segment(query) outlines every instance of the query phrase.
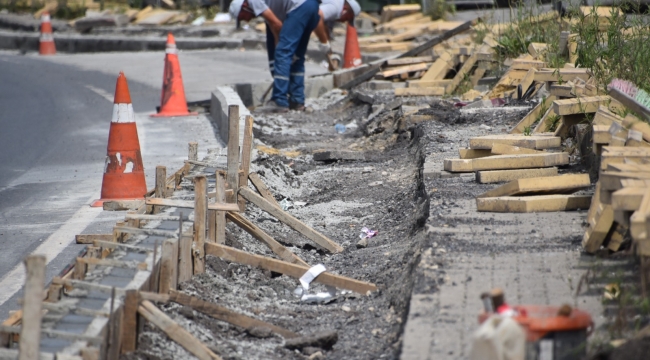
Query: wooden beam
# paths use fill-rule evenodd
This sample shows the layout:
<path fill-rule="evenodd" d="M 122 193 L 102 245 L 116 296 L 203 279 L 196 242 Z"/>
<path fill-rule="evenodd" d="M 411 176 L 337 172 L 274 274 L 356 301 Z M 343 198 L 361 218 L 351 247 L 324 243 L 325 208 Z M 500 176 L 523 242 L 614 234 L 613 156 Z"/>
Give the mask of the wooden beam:
<path fill-rule="evenodd" d="M 249 179 L 260 195 L 266 200 L 275 206 L 280 208 L 280 206 L 271 192 L 266 185 L 261 179 L 257 173 L 249 173 Z"/>
<path fill-rule="evenodd" d="M 446 74 L 452 67 L 454 61 L 454 57 L 448 52 L 443 52 L 429 68 L 427 71 L 419 81 L 420 82 L 427 82 L 431 81 L 440 80 L 444 78 Z"/>
<path fill-rule="evenodd" d="M 561 138 L 552 136 L 532 135 L 529 136 L 517 134 L 502 134 L 498 135 L 489 135 L 471 138 L 469 141 L 470 148 L 475 149 L 491 149 L 494 144 L 502 144 L 532 149 L 541 149 L 556 148 L 561 146 Z"/>
<path fill-rule="evenodd" d="M 242 153 L 241 166 L 241 170 L 239 173 L 239 187 L 248 187 L 248 178 L 250 171 L 251 154 L 253 138 L 253 116 L 248 115 L 245 120 L 245 125 L 243 142 Z M 245 211 L 245 200 L 240 196 L 238 200 L 238 204 L 241 212 Z"/>
<path fill-rule="evenodd" d="M 633 239 L 637 242 L 645 242 L 650 241 L 649 230 L 650 232 L 650 191 L 647 191 L 642 198 L 639 209 L 634 212 L 630 218 L 630 233 Z M 644 256 L 650 256 L 650 253 L 646 252 L 647 246 L 641 246 L 642 252 L 639 248 L 637 252 Z"/>
<path fill-rule="evenodd" d="M 401 66 L 387 69 L 379 73 L 386 78 L 391 77 L 397 75 L 425 70 L 429 68 L 429 64 L 425 63 L 421 63 L 417 64 L 414 64 Z"/>
<path fill-rule="evenodd" d="M 171 290 L 177 290 L 178 274 L 178 264 L 179 260 L 178 255 L 178 240 L 167 239 L 162 243 L 161 259 L 160 272 L 159 293 L 167 293 Z"/>
<path fill-rule="evenodd" d="M 431 56 L 420 56 L 418 57 L 414 57 L 395 59 L 390 59 L 386 61 L 386 65 L 389 66 L 397 66 L 414 64 L 421 63 L 433 62 L 435 59 Z"/>
<path fill-rule="evenodd" d="M 188 236 L 182 235 L 179 240 L 179 258 L 178 279 L 178 283 L 181 283 L 190 280 L 193 274 L 192 246 L 193 240 L 193 236 L 189 235 Z"/>
<path fill-rule="evenodd" d="M 527 154 L 538 154 L 543 153 L 542 151 L 526 148 L 499 143 L 495 143 L 492 147 L 491 152 L 492 155 L 506 155 Z"/>
<path fill-rule="evenodd" d="M 227 181 L 229 188 L 234 190 L 238 188 L 238 178 L 240 149 L 239 136 L 239 105 L 230 105 L 228 108 L 229 130 L 228 136 L 227 159 Z M 230 203 L 235 203 L 235 198 L 233 197 L 226 200 Z"/>
<path fill-rule="evenodd" d="M 137 346 L 137 311 L 140 300 L 137 290 L 127 290 L 125 295 L 123 308 L 120 334 L 121 338 L 120 342 L 121 346 L 120 353 L 125 354 L 136 350 Z"/>
<path fill-rule="evenodd" d="M 246 252 L 222 245 L 208 243 L 205 245 L 207 254 L 219 257 L 225 260 L 260 268 L 280 273 L 297 279 L 303 276 L 310 268 L 258 255 L 251 254 Z M 313 281 L 343 289 L 350 290 L 362 294 L 366 294 L 370 291 L 376 291 L 377 287 L 373 284 L 348 278 L 343 276 L 332 274 L 328 272 L 324 272 L 317 276 Z"/>
<path fill-rule="evenodd" d="M 621 189 L 614 191 L 611 196 L 611 206 L 614 211 L 635 211 L 639 209 L 641 205 L 642 199 L 646 192 L 650 192 L 650 188 L 634 187 L 626 187 Z"/>
<path fill-rule="evenodd" d="M 169 199 L 147 198 L 145 203 L 148 205 L 159 205 L 172 207 L 183 208 L 188 208 L 193 209 L 195 205 L 193 201 L 179 200 Z M 227 203 L 211 203 L 207 205 L 209 210 L 232 211 L 239 211 L 239 208 L 237 204 Z"/>
<path fill-rule="evenodd" d="M 155 176 L 155 192 L 154 196 L 157 198 L 165 198 L 167 190 L 166 173 L 166 166 L 157 166 Z M 161 208 L 158 206 L 154 206 L 153 213 L 156 214 L 160 212 Z"/>
<path fill-rule="evenodd" d="M 400 51 L 407 51 L 414 48 L 416 45 L 409 41 L 407 42 L 380 43 L 361 45 L 359 50 L 366 53 L 377 52 Z"/>
<path fill-rule="evenodd" d="M 482 170 L 503 170 L 512 169 L 541 168 L 562 165 L 567 165 L 569 162 L 568 153 L 544 153 L 540 154 L 510 155 L 499 155 L 475 159 L 444 159 L 444 170 L 452 172 L 472 172 Z"/>
<path fill-rule="evenodd" d="M 203 244 L 205 243 L 206 235 L 206 229 L 208 205 L 207 190 L 207 178 L 202 175 L 194 177 L 194 186 L 195 192 L 194 196 L 195 200 L 194 205 L 194 239 L 193 248 L 194 270 L 194 274 L 200 274 L 205 272 L 205 267 L 204 263 L 205 259 L 204 248 Z"/>
<path fill-rule="evenodd" d="M 508 212 L 521 213 L 544 212 L 566 211 L 584 209 L 590 208 L 591 196 L 587 195 L 538 195 L 540 196 L 502 197 L 477 198 L 477 210 L 488 212 Z"/>
<path fill-rule="evenodd" d="M 506 184 L 477 196 L 477 198 L 482 198 L 508 196 L 540 195 L 547 194 L 559 194 L 572 193 L 579 190 L 587 188 L 591 185 L 590 179 L 588 174 L 568 174 L 566 175 L 532 178 L 514 180 Z"/>
<path fill-rule="evenodd" d="M 394 95 L 397 96 L 441 96 L 445 94 L 445 88 L 441 87 L 432 87 L 430 88 L 398 88 L 394 89 Z"/>
<path fill-rule="evenodd" d="M 20 329 L 19 356 L 19 360 L 38 360 L 40 351 L 40 340 L 41 332 L 43 291 L 45 279 L 45 270 L 46 258 L 42 255 L 30 255 L 24 261 L 26 269 L 26 274 L 22 324 Z M 2 332 L 8 332 L 5 328 Z"/>
<path fill-rule="evenodd" d="M 177 232 L 165 230 L 154 229 L 144 228 L 146 229 L 141 228 L 137 228 L 125 226 L 116 226 L 113 228 L 115 233 L 123 233 L 135 235 L 145 235 L 160 236 L 168 238 L 177 238 L 178 236 Z M 235 211 L 239 210 L 237 208 Z"/>
<path fill-rule="evenodd" d="M 493 155 L 489 149 L 477 149 L 459 148 L 459 155 L 460 159 L 470 159 L 486 157 L 491 156 Z"/>
<path fill-rule="evenodd" d="M 519 179 L 540 177 L 549 176 L 554 176 L 558 175 L 558 169 L 555 167 L 548 167 L 550 168 L 527 169 L 502 170 L 484 171 L 476 171 L 476 181 L 479 183 L 492 183 L 507 182 Z"/>
<path fill-rule="evenodd" d="M 265 244 L 277 255 L 282 259 L 288 262 L 309 267 L 310 265 L 308 264 L 292 252 L 283 246 L 269 235 L 242 215 L 236 213 L 228 212 L 226 215 L 228 219 L 236 224 L 255 238 L 261 241 Z"/>
<path fill-rule="evenodd" d="M 472 69 L 477 61 L 477 56 L 475 52 L 464 62 L 462 66 L 456 74 L 449 85 L 445 89 L 445 94 L 452 94 L 465 78 L 466 76 L 470 74 Z"/>
<path fill-rule="evenodd" d="M 113 234 L 80 234 L 75 236 L 75 240 L 77 244 L 93 244 L 94 240 L 111 241 L 113 240 Z"/>
<path fill-rule="evenodd" d="M 262 321 L 253 318 L 230 310 L 222 306 L 217 305 L 186 294 L 175 291 L 171 291 L 169 295 L 170 300 L 179 304 L 190 307 L 195 310 L 207 315 L 218 320 L 227 322 L 233 325 L 246 329 L 250 329 L 256 327 L 263 327 L 269 329 L 285 338 L 292 338 L 299 337 L 299 335 L 281 327 Z"/>
<path fill-rule="evenodd" d="M 541 69 L 537 71 L 534 77 L 534 81 L 542 82 L 546 82 L 573 81 L 577 78 L 587 81 L 591 75 L 587 71 L 587 69 L 579 68 L 564 68 L 560 69 Z"/>
<path fill-rule="evenodd" d="M 145 318 L 164 332 L 173 340 L 179 344 L 189 352 L 201 360 L 211 360 L 222 359 L 218 355 L 214 354 L 207 346 L 197 339 L 185 329 L 175 322 L 148 300 L 144 300 L 138 308 L 138 312 Z"/>
<path fill-rule="evenodd" d="M 568 115 L 588 113 L 595 113 L 601 105 L 607 105 L 611 97 L 604 95 L 601 96 L 584 97 L 573 99 L 554 100 L 553 105 L 554 112 L 559 115 Z"/>
<path fill-rule="evenodd" d="M 226 211 L 215 211 L 215 223 L 211 225 L 215 226 L 215 242 L 221 244 L 225 244 L 226 234 L 225 236 L 226 226 Z M 216 180 L 215 184 L 216 190 L 216 198 L 217 202 L 225 202 L 226 198 L 225 187 L 226 178 L 226 174 L 221 171 L 217 171 L 215 175 L 216 175 Z"/>
<path fill-rule="evenodd" d="M 551 106 L 553 101 L 556 99 L 555 96 L 549 96 L 541 101 L 516 125 L 510 132 L 512 134 L 522 134 L 526 128 L 530 128 Z"/>
<path fill-rule="evenodd" d="M 244 198 L 257 206 L 261 209 L 275 217 L 282 222 L 312 240 L 321 247 L 333 253 L 338 253 L 344 250 L 341 246 L 302 222 L 286 212 L 275 206 L 248 188 L 240 188 L 239 192 Z"/>

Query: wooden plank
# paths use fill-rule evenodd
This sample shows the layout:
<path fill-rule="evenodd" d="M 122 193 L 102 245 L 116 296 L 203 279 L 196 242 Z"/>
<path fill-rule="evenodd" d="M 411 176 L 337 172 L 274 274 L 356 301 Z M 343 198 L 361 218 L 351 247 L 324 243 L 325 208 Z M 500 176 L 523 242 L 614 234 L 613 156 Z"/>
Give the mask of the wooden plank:
<path fill-rule="evenodd" d="M 206 237 L 206 229 L 208 205 L 207 188 L 207 178 L 202 175 L 194 177 L 194 200 L 194 231 L 193 248 L 194 274 L 201 274 L 205 272 L 205 255 L 203 250 Z"/>
<path fill-rule="evenodd" d="M 606 105 L 611 97 L 604 95 L 603 96 L 581 97 L 582 98 L 571 99 L 555 100 L 553 103 L 554 112 L 559 115 L 568 115 L 590 113 L 595 113 L 601 105 Z"/>
<path fill-rule="evenodd" d="M 421 56 L 417 57 L 413 57 L 394 59 L 390 59 L 386 61 L 386 65 L 389 66 L 397 66 L 414 64 L 432 62 L 435 60 L 432 56 Z"/>
<path fill-rule="evenodd" d="M 544 57 L 548 50 L 548 45 L 544 43 L 535 43 L 533 42 L 529 44 L 528 49 L 529 54 L 533 56 L 533 58 L 535 58 L 539 59 Z"/>
<path fill-rule="evenodd" d="M 193 201 L 179 200 L 169 199 L 147 198 L 145 203 L 148 205 L 159 205 L 173 207 L 194 209 L 195 205 Z M 239 207 L 237 204 L 227 203 L 208 203 L 208 210 L 233 211 L 239 211 Z"/>
<path fill-rule="evenodd" d="M 139 296 L 137 290 L 127 290 L 125 295 L 123 308 L 120 334 L 121 338 L 120 342 L 121 346 L 120 353 L 125 354 L 136 350 L 137 344 L 137 311 L 139 303 Z"/>
<path fill-rule="evenodd" d="M 650 180 L 650 172 L 616 172 L 602 171 L 599 180 L 601 184 L 602 189 L 607 190 L 613 190 L 620 189 L 624 186 L 624 182 L 628 180 Z"/>
<path fill-rule="evenodd" d="M 250 171 L 251 153 L 252 149 L 253 135 L 253 116 L 247 115 L 245 120 L 245 124 L 243 141 L 241 165 L 241 170 L 239 174 L 239 187 L 248 187 L 248 178 Z M 240 196 L 238 200 L 240 211 L 245 211 L 245 200 Z"/>
<path fill-rule="evenodd" d="M 266 200 L 275 206 L 280 208 L 280 206 L 271 192 L 266 185 L 261 179 L 257 173 L 249 173 L 249 179 L 260 195 Z"/>
<path fill-rule="evenodd" d="M 614 215 L 611 205 L 600 205 L 601 210 L 595 212 L 594 219 L 594 225 L 590 224 L 583 236 L 583 240 L 582 245 L 586 252 L 593 253 L 598 250 L 607 236 L 613 224 L 613 219 Z"/>
<path fill-rule="evenodd" d="M 288 262 L 297 264 L 308 267 L 311 266 L 299 257 L 283 246 L 269 235 L 246 218 L 240 214 L 228 212 L 226 215 L 228 219 L 236 224 L 255 238 L 261 241 L 265 244 L 277 255 L 282 259 Z"/>
<path fill-rule="evenodd" d="M 477 198 L 477 210 L 484 212 L 507 212 L 522 213 L 545 212 L 567 211 L 585 209 L 589 207 L 591 200 L 591 196 L 587 195 L 542 195 L 538 196 L 504 197 Z"/>
<path fill-rule="evenodd" d="M 614 228 L 611 232 L 609 236 L 610 236 L 607 246 L 608 249 L 615 252 L 619 250 L 620 247 L 623 243 L 625 239 L 625 235 L 628 231 L 629 227 L 621 224 L 615 224 Z"/>
<path fill-rule="evenodd" d="M 515 146 L 508 145 L 500 143 L 496 143 L 492 146 L 491 153 L 493 155 L 505 155 L 528 154 L 536 154 L 543 153 L 542 151 L 531 149 Z"/>
<path fill-rule="evenodd" d="M 430 88 L 398 88 L 394 89 L 395 96 L 441 96 L 445 94 L 445 88 L 441 87 L 434 87 Z"/>
<path fill-rule="evenodd" d="M 443 52 L 429 68 L 422 77 L 419 81 L 421 82 L 425 82 L 437 80 L 441 80 L 452 67 L 454 57 L 448 52 Z"/>
<path fill-rule="evenodd" d="M 595 115 L 592 123 L 595 125 L 605 125 L 609 127 L 615 122 L 622 124 L 624 119 L 615 114 L 608 109 L 607 106 L 601 105 L 598 109 Z"/>
<path fill-rule="evenodd" d="M 179 304 L 190 307 L 195 310 L 218 320 L 227 322 L 233 325 L 247 329 L 251 329 L 257 327 L 267 328 L 280 335 L 286 338 L 292 338 L 299 337 L 299 335 L 284 328 L 235 312 L 223 307 L 177 291 L 171 291 L 169 295 L 169 300 Z"/>
<path fill-rule="evenodd" d="M 412 49 L 416 46 L 411 42 L 395 42 L 391 43 L 380 43 L 365 45 L 360 45 L 360 51 L 366 53 L 380 52 L 401 51 L 407 51 Z"/>
<path fill-rule="evenodd" d="M 572 193 L 579 190 L 587 188 L 591 185 L 590 179 L 588 174 L 568 174 L 566 175 L 520 179 L 512 181 L 506 184 L 477 196 L 477 198 L 499 197 L 506 196 L 542 195 L 547 194 L 561 194 Z"/>
<path fill-rule="evenodd" d="M 240 188 L 240 193 L 244 198 L 257 206 L 261 209 L 275 217 L 282 222 L 312 240 L 321 247 L 333 253 L 338 253 L 344 250 L 341 246 L 326 237 L 312 228 L 306 225 L 288 213 L 282 210 L 247 188 Z"/>
<path fill-rule="evenodd" d="M 146 235 L 161 236 L 169 238 L 177 238 L 178 234 L 175 232 L 166 230 L 162 230 L 145 228 L 137 228 L 125 226 L 114 226 L 114 232 L 119 234 L 123 233 L 125 234 L 142 235 Z"/>
<path fill-rule="evenodd" d="M 650 222 L 650 190 L 643 195 L 639 209 L 634 212 L 630 218 L 630 233 L 633 239 L 637 242 L 645 242 L 650 240 L 649 234 Z M 649 256 L 650 254 L 645 251 L 641 251 L 640 255 Z M 646 249 L 648 247 L 643 245 L 642 249 Z M 637 250 L 638 254 L 640 252 L 638 248 Z"/>
<path fill-rule="evenodd" d="M 611 196 L 611 206 L 614 211 L 635 211 L 640 208 L 642 199 L 646 192 L 650 192 L 650 188 L 630 187 L 627 187 L 614 191 Z"/>
<path fill-rule="evenodd" d="M 534 77 L 534 81 L 541 82 L 546 82 L 573 81 L 577 78 L 587 81 L 591 75 L 587 71 L 589 69 L 579 68 L 564 68 L 560 69 L 541 69 L 537 71 Z"/>
<path fill-rule="evenodd" d="M 576 94 L 573 93 L 573 86 L 570 84 L 552 84 L 550 87 L 550 94 L 557 97 L 576 97 Z"/>
<path fill-rule="evenodd" d="M 421 80 L 413 81 L 408 81 L 407 84 L 407 88 L 432 88 L 441 87 L 443 88 L 450 84 L 452 80 L 450 79 L 446 79 L 444 80 L 422 81 Z"/>
<path fill-rule="evenodd" d="M 627 129 L 636 131 L 641 134 L 642 139 L 646 141 L 650 142 L 650 124 L 647 123 L 630 114 L 623 119 L 622 125 Z"/>
<path fill-rule="evenodd" d="M 634 99 L 630 97 L 626 94 L 622 92 L 615 88 L 610 88 L 608 93 L 611 97 L 641 116 L 643 116 L 647 119 L 650 119 L 650 109 L 643 105 L 639 103 Z"/>
<path fill-rule="evenodd" d="M 401 66 L 388 69 L 381 72 L 380 71 L 380 75 L 386 78 L 391 77 L 397 75 L 425 70 L 429 68 L 429 65 L 426 63 L 420 63 L 418 64 L 414 64 Z"/>
<path fill-rule="evenodd" d="M 222 245 L 208 243 L 205 245 L 207 254 L 220 257 L 226 260 L 260 268 L 280 273 L 297 279 L 303 276 L 310 268 L 299 265 L 258 255 L 252 254 L 246 252 Z M 324 272 L 317 276 L 313 281 L 327 285 L 356 292 L 360 294 L 366 294 L 372 291 L 376 291 L 377 287 L 373 284 L 337 275 L 332 274 L 328 272 Z"/>
<path fill-rule="evenodd" d="M 159 288 L 159 292 L 164 294 L 177 289 L 178 275 L 178 240 L 167 239 L 162 243 L 161 258 L 160 273 Z"/>
<path fill-rule="evenodd" d="M 26 279 L 25 285 L 22 323 L 20 330 L 19 355 L 19 360 L 38 360 L 40 352 L 40 344 L 41 332 L 43 291 L 45 279 L 45 270 L 46 258 L 42 255 L 30 255 L 24 261 L 26 269 L 25 274 Z"/>
<path fill-rule="evenodd" d="M 215 224 L 212 225 L 216 227 L 215 236 L 215 242 L 221 244 L 225 244 L 226 234 L 225 236 L 226 226 L 226 211 L 215 211 Z M 225 201 L 226 197 L 225 189 L 226 175 L 223 171 L 217 171 L 215 175 L 216 175 L 216 181 L 215 185 L 216 191 L 216 199 L 219 203 Z"/>
<path fill-rule="evenodd" d="M 513 169 L 536 168 L 542 168 L 561 165 L 567 165 L 569 162 L 568 153 L 545 153 L 541 154 L 509 155 L 499 155 L 475 159 L 444 159 L 444 170 L 452 172 L 471 172 L 483 170 L 500 170 Z"/>
<path fill-rule="evenodd" d="M 463 148 L 459 148 L 459 155 L 460 159 L 472 159 L 486 157 L 491 156 L 493 155 L 491 151 L 487 149 L 475 149 Z"/>
<path fill-rule="evenodd" d="M 526 128 L 530 128 L 551 106 L 552 102 L 556 99 L 555 96 L 549 96 L 541 101 L 513 128 L 510 132 L 512 134 L 522 134 Z"/>
<path fill-rule="evenodd" d="M 445 88 L 445 93 L 449 94 L 453 93 L 456 89 L 462 82 L 470 73 L 477 61 L 477 55 L 474 53 L 464 62 L 462 66 L 454 77 L 451 83 Z"/>
<path fill-rule="evenodd" d="M 558 175 L 558 171 L 556 167 L 548 167 L 550 168 L 528 169 L 502 170 L 486 171 L 476 171 L 476 181 L 483 184 L 488 183 L 492 183 L 507 182 L 519 179 L 532 178 Z"/>
<path fill-rule="evenodd" d="M 534 82 L 534 77 L 537 71 L 536 69 L 530 69 L 526 74 L 519 84 L 522 90 L 521 92 L 523 96 Z M 518 94 L 519 93 L 515 92 L 515 98 L 517 98 Z"/>
<path fill-rule="evenodd" d="M 178 279 L 178 283 L 181 283 L 190 280 L 193 274 L 192 246 L 193 240 L 193 236 L 180 236 L 179 243 L 179 258 Z"/>
<path fill-rule="evenodd" d="M 229 105 L 228 110 L 229 128 L 227 154 L 227 188 L 235 190 L 240 186 L 238 185 L 239 157 L 240 153 L 239 144 L 239 105 Z M 226 202 L 235 203 L 235 198 L 233 197 L 229 197 Z"/>
<path fill-rule="evenodd" d="M 514 59 L 510 67 L 515 70 L 520 70 L 541 69 L 547 67 L 547 65 L 544 61 L 534 60 L 518 59 Z"/>
<path fill-rule="evenodd" d="M 94 240 L 108 241 L 112 241 L 113 239 L 113 234 L 80 234 L 75 236 L 75 240 L 77 244 L 93 244 Z"/>
<path fill-rule="evenodd" d="M 9 317 L 3 321 L 0 325 L 5 326 L 13 326 L 19 324 L 22 318 L 23 310 L 18 310 L 10 314 Z M 13 334 L 7 333 L 0 331 L 0 349 L 7 347 L 11 347 L 13 339 Z"/>
<path fill-rule="evenodd" d="M 144 300 L 138 308 L 138 312 L 150 322 L 159 328 L 173 340 L 182 346 L 189 352 L 201 360 L 211 360 L 222 359 L 218 355 L 214 354 L 207 346 L 197 339 L 181 326 L 175 322 L 148 300 Z"/>
<path fill-rule="evenodd" d="M 469 143 L 471 149 L 491 149 L 494 144 L 502 144 L 532 149 L 544 149 L 560 147 L 561 145 L 561 138 L 552 136 L 529 135 L 531 136 L 516 134 L 502 134 L 498 135 L 492 135 L 470 138 Z"/>

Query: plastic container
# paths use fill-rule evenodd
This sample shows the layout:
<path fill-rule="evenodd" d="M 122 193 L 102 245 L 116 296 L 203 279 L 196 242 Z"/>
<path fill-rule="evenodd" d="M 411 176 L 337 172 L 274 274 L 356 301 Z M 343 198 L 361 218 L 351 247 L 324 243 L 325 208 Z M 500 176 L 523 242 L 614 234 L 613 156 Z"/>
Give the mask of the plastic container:
<path fill-rule="evenodd" d="M 593 322 L 591 317 L 587 312 L 577 309 L 573 309 L 567 306 L 561 308 L 554 306 L 521 305 L 512 307 L 518 314 L 512 318 L 526 331 L 526 360 L 566 360 L 583 359 L 586 355 L 586 344 L 587 338 L 593 329 Z M 490 315 L 485 313 L 478 317 L 481 324 Z M 564 315 L 560 315 L 561 310 Z"/>

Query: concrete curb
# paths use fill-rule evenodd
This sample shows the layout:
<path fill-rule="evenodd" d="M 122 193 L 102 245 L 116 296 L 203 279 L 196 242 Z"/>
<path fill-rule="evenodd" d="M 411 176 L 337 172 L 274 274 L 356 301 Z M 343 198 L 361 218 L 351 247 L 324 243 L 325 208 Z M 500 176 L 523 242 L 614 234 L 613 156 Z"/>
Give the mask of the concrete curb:
<path fill-rule="evenodd" d="M 211 97 L 210 115 L 217 128 L 221 140 L 226 144 L 228 143 L 229 130 L 228 111 L 228 107 L 231 105 L 239 105 L 239 143 L 243 144 L 245 120 L 245 115 L 251 115 L 250 111 L 246 107 L 237 93 L 231 87 L 225 86 L 219 86 L 212 92 Z"/>
<path fill-rule="evenodd" d="M 235 84 L 234 87 L 241 100 L 246 107 L 257 106 L 262 105 L 261 99 L 264 94 L 272 84 L 272 80 L 259 83 L 243 83 Z M 305 98 L 317 98 L 334 88 L 334 78 L 332 74 L 326 74 L 305 79 Z M 267 101 L 271 99 L 271 93 L 270 90 L 265 100 Z"/>
<path fill-rule="evenodd" d="M 95 35 L 63 34 L 55 34 L 54 38 L 56 47 L 58 52 L 74 53 L 91 52 L 149 51 L 160 51 L 165 49 L 166 43 L 166 37 L 138 37 Z M 0 49 L 9 50 L 32 51 L 38 51 L 40 34 L 36 33 L 20 32 L 0 31 Z M 242 46 L 242 40 L 209 39 L 201 38 L 178 38 L 176 42 L 177 47 L 182 50 L 215 49 L 235 49 Z"/>

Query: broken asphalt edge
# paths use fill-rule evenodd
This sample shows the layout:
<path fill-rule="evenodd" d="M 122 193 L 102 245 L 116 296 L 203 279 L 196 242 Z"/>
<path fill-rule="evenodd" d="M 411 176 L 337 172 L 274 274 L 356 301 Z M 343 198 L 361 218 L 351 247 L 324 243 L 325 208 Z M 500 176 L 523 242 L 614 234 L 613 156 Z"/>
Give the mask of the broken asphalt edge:
<path fill-rule="evenodd" d="M 71 34 L 58 34 L 54 35 L 57 52 L 72 53 L 105 52 L 144 51 L 161 51 L 166 49 L 166 37 L 146 36 L 139 37 L 127 36 L 87 35 Z M 23 52 L 38 51 L 40 33 L 7 31 L 0 30 L 0 50 L 18 50 Z M 242 40 L 194 38 L 180 38 L 175 40 L 177 48 L 181 50 L 222 49 L 234 49 L 242 47 Z"/>

